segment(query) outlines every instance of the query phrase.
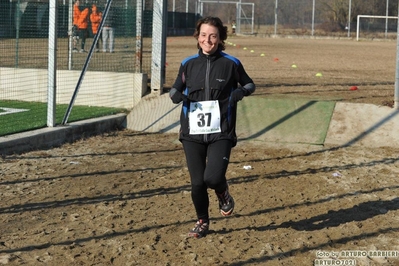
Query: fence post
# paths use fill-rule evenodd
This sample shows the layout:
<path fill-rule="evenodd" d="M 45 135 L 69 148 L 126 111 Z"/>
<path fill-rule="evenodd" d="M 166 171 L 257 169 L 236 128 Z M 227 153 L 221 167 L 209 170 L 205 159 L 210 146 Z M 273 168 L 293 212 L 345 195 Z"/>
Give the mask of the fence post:
<path fill-rule="evenodd" d="M 161 95 L 165 77 L 165 68 L 166 46 L 166 40 L 167 18 L 167 0 L 154 0 L 153 13 L 153 20 L 152 43 L 151 83 L 151 90 L 154 92 L 159 92 Z"/>
<path fill-rule="evenodd" d="M 142 39 L 143 22 L 142 24 L 143 16 L 143 0 L 137 0 L 136 7 L 136 50 L 135 65 L 136 73 L 142 73 L 142 53 L 143 49 L 142 44 Z"/>
<path fill-rule="evenodd" d="M 57 11 L 57 0 L 50 0 L 49 5 L 49 22 L 48 59 L 48 79 L 47 102 L 47 127 L 54 127 L 56 124 L 56 78 L 57 56 Z"/>

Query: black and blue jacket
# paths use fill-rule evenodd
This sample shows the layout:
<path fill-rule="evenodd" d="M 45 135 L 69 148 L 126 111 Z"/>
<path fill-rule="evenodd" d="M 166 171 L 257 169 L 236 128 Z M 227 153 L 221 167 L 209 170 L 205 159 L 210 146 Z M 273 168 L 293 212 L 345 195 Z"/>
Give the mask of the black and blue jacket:
<path fill-rule="evenodd" d="M 236 123 L 237 103 L 231 100 L 231 95 L 240 85 L 244 91 L 244 95 L 247 96 L 254 92 L 255 86 L 252 79 L 249 77 L 240 61 L 236 58 L 227 54 L 220 50 L 211 55 L 205 55 L 200 48 L 198 54 L 185 58 L 182 62 L 176 79 L 173 87 L 187 96 L 188 100 L 183 102 L 180 118 L 180 122 L 181 126 L 179 136 L 180 141 L 185 140 L 203 143 L 209 143 L 223 139 L 231 140 L 234 147 L 237 143 L 236 128 Z M 208 101 L 210 100 L 217 100 L 219 104 L 221 119 L 221 132 L 209 134 L 189 135 L 189 118 L 188 113 L 191 101 Z"/>

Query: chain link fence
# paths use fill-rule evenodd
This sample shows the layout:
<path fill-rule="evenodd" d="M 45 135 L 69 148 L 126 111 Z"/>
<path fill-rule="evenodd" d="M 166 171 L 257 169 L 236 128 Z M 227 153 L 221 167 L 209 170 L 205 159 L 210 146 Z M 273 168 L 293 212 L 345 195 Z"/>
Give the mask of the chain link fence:
<path fill-rule="evenodd" d="M 95 39 L 94 23 L 90 18 L 96 7 L 98 13 L 104 13 L 106 1 L 80 1 L 78 8 L 80 14 L 86 13 L 87 29 L 83 35 L 76 32 L 74 17 L 75 0 L 57 1 L 56 22 L 56 74 L 56 110 L 57 124 L 60 123 L 75 90 L 79 87 L 79 93 L 76 98 L 75 105 L 89 107 L 104 107 L 104 112 L 90 111 L 85 117 L 78 113 L 81 109 L 72 110 L 71 121 L 120 112 L 133 106 L 131 90 L 137 85 L 134 79 L 135 73 L 144 73 L 149 81 L 151 77 L 151 62 L 153 10 L 147 6 L 142 6 L 141 21 L 137 21 L 137 0 L 113 0 L 110 8 L 114 38 L 113 50 L 103 45 L 103 36 L 99 36 L 97 46 L 93 43 Z M 0 123 L 3 129 L 0 136 L 46 126 L 48 113 L 46 109 L 48 102 L 49 72 L 49 49 L 49 32 L 50 6 L 47 0 L 34 1 L 12 0 L 0 3 Z M 197 18 L 194 14 L 172 13 L 169 17 L 168 27 L 170 35 L 182 35 L 191 34 Z M 82 72 L 86 64 L 87 69 L 82 79 Z M 138 23 L 141 23 L 141 30 L 137 33 Z M 36 120 L 32 125 L 26 121 Z M 89 55 L 91 48 L 94 52 Z"/>
<path fill-rule="evenodd" d="M 93 23 L 88 19 L 85 42 L 82 47 L 83 36 L 73 33 L 73 14 L 74 0 L 63 0 L 57 2 L 56 23 L 56 66 L 57 78 L 56 82 L 57 122 L 59 124 L 78 84 L 82 70 L 87 63 L 87 72 L 80 85 L 80 89 L 76 104 L 87 107 L 132 108 L 131 96 L 125 92 L 135 86 L 133 73 L 145 73 L 151 80 L 153 11 L 152 1 L 146 1 L 142 8 L 141 24 L 142 30 L 137 34 L 137 0 L 113 0 L 111 7 L 113 12 L 114 46 L 113 53 L 104 52 L 102 37 L 98 38 L 98 47 L 94 47 Z M 49 20 L 50 8 L 48 0 L 29 1 L 25 0 L 0 1 L 0 123 L 3 129 L 9 127 L 2 135 L 45 126 L 47 117 L 46 106 L 48 98 L 49 36 Z M 296 1 L 284 0 L 243 0 L 242 3 L 255 3 L 254 15 L 247 4 L 241 12 L 237 12 L 237 4 L 215 3 L 204 3 L 202 16 L 220 16 L 229 27 L 239 13 L 241 32 L 249 32 L 248 28 L 258 36 L 285 35 L 314 36 L 346 36 L 349 32 L 353 38 L 357 27 L 354 16 L 349 25 L 347 19 L 349 6 L 340 9 L 336 12 L 329 12 L 321 1 L 300 0 Z M 200 16 L 193 10 L 198 10 L 198 1 L 176 0 L 175 12 L 167 12 L 167 36 L 193 35 L 195 23 Z M 397 21 L 391 20 L 387 22 L 382 19 L 364 18 L 360 24 L 361 37 L 370 37 L 395 38 Z M 80 1 L 79 12 L 86 10 L 89 16 L 93 13 L 93 4 L 99 11 L 103 13 L 106 1 Z M 103 113 L 94 112 L 88 116 L 103 115 L 118 111 L 106 109 Z M 88 117 L 77 116 L 76 111 L 72 110 L 71 121 Z M 33 126 L 21 127 L 28 120 L 38 120 Z M 389 16 L 397 16 L 397 10 L 389 9 Z M 93 45 L 94 51 L 88 62 L 88 53 Z M 137 49 L 139 39 L 142 50 Z M 179 12 L 185 9 L 194 13 Z M 73 51 L 74 41 L 77 51 Z"/>

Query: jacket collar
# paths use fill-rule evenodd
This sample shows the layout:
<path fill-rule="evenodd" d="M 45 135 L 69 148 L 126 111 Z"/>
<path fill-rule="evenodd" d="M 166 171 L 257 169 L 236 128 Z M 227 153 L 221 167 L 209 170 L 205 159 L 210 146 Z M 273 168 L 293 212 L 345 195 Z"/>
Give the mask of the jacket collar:
<path fill-rule="evenodd" d="M 210 59 L 211 61 L 215 60 L 220 57 L 221 57 L 221 50 L 219 49 L 215 51 L 216 52 L 210 55 L 207 55 L 203 53 L 202 49 L 199 49 L 199 53 L 198 51 L 200 57 L 206 59 Z"/>

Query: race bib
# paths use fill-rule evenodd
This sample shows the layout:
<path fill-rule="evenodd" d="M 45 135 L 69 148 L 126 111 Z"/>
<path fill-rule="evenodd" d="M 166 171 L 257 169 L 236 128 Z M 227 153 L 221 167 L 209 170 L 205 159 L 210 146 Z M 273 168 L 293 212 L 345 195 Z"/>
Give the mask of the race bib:
<path fill-rule="evenodd" d="M 197 134 L 209 134 L 214 133 L 221 132 L 220 123 L 220 111 L 218 101 L 203 101 L 199 102 L 190 102 L 189 118 L 190 134 L 196 135 Z"/>

